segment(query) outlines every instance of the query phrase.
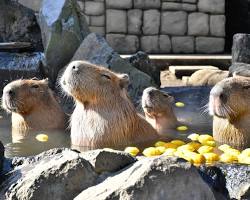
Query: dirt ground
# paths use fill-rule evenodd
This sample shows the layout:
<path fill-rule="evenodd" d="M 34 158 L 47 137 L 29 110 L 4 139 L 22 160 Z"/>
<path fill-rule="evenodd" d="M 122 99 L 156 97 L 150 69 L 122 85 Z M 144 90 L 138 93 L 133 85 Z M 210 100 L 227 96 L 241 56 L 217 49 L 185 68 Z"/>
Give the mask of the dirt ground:
<path fill-rule="evenodd" d="M 163 70 L 165 71 L 161 71 L 161 87 L 170 87 L 179 86 L 183 86 L 187 85 L 180 79 L 177 79 L 175 75 L 173 74 L 168 70 Z"/>

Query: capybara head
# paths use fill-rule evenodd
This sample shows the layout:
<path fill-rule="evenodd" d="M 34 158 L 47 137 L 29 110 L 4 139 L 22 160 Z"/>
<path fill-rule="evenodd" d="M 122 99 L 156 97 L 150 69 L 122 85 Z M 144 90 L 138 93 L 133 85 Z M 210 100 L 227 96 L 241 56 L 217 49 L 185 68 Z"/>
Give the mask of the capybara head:
<path fill-rule="evenodd" d="M 120 96 L 119 94 L 126 88 L 129 82 L 129 78 L 127 74 L 118 74 L 111 71 L 103 67 L 97 66 L 88 62 L 84 61 L 72 61 L 67 67 L 62 77 L 61 78 L 60 83 L 62 87 L 69 95 L 73 96 L 75 100 L 84 103 L 100 104 L 104 101 L 110 100 L 114 101 L 114 96 Z"/>
<path fill-rule="evenodd" d="M 142 100 L 142 106 L 145 114 L 151 116 L 161 116 L 170 112 L 172 113 L 172 106 L 174 99 L 174 98 L 165 92 L 159 90 L 153 87 L 148 87 L 143 91 Z"/>
<path fill-rule="evenodd" d="M 17 80 L 10 83 L 5 86 L 3 90 L 2 103 L 2 107 L 8 112 L 13 112 L 21 114 L 28 114 L 41 105 L 41 104 L 44 105 L 44 103 L 49 103 L 48 100 L 49 100 L 51 95 L 52 95 L 51 91 L 48 86 L 48 81 L 47 79 L 41 80 L 28 80 L 20 79 L 22 80 Z"/>
<path fill-rule="evenodd" d="M 250 114 L 249 103 L 250 105 L 250 78 L 237 76 L 235 77 L 231 77 L 223 80 L 216 84 L 212 89 L 210 93 L 209 106 L 209 110 L 210 114 L 221 118 L 226 118 L 230 120 L 231 121 L 238 119 L 246 114 Z"/>

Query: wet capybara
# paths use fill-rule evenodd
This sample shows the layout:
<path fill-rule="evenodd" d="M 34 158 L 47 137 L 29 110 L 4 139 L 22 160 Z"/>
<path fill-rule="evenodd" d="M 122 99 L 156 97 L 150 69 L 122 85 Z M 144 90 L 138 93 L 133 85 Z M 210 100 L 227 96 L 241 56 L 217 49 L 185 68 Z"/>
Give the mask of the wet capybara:
<path fill-rule="evenodd" d="M 128 75 L 115 73 L 106 68 L 89 63 L 85 61 L 72 61 L 67 67 L 61 78 L 61 85 L 65 92 L 74 98 L 76 105 L 75 109 L 71 117 L 71 141 L 74 146 L 90 146 L 95 148 L 123 146 L 141 143 L 157 138 L 157 134 L 153 127 L 140 115 L 137 112 L 128 95 L 126 88 L 129 83 L 129 79 Z"/>

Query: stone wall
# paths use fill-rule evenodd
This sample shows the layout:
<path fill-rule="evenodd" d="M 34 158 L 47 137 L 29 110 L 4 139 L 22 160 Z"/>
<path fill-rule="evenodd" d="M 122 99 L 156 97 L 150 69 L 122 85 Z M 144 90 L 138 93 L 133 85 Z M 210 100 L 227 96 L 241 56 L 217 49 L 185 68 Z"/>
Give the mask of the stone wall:
<path fill-rule="evenodd" d="M 122 54 L 129 54 L 134 53 L 140 50 L 153 54 L 206 53 L 223 53 L 225 44 L 225 0 L 77 0 L 82 11 L 85 15 L 91 31 L 105 35 L 108 42 L 115 50 Z"/>

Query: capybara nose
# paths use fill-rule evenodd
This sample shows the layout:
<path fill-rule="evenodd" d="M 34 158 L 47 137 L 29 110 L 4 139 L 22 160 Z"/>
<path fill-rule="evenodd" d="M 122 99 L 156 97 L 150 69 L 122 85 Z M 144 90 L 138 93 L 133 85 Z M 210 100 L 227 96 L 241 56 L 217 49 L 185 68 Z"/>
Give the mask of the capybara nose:
<path fill-rule="evenodd" d="M 79 69 L 77 66 L 73 65 L 72 67 L 72 71 L 78 71 Z"/>

